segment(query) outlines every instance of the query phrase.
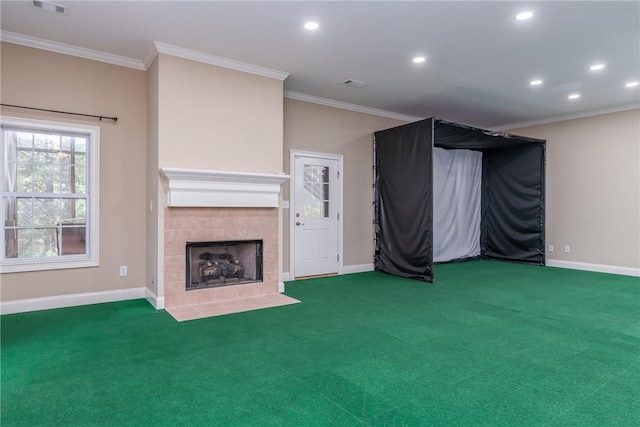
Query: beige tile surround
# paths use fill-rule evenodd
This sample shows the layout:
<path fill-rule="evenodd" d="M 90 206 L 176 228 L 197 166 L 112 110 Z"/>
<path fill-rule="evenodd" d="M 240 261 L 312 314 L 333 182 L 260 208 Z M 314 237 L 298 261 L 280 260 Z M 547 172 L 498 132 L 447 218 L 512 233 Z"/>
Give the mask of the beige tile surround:
<path fill-rule="evenodd" d="M 164 233 L 164 281 L 165 305 L 167 309 L 209 303 L 275 294 L 279 292 L 278 273 L 278 229 L 279 221 L 277 208 L 191 208 L 169 207 L 165 210 Z M 185 278 L 186 258 L 185 244 L 189 241 L 256 240 L 263 239 L 263 282 L 186 291 Z"/>

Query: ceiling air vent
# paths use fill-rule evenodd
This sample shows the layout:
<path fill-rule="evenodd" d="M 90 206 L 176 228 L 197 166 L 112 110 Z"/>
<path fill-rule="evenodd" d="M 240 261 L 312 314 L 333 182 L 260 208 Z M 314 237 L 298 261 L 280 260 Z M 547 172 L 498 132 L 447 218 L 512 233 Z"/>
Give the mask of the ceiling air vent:
<path fill-rule="evenodd" d="M 55 12 L 64 14 L 68 13 L 68 7 L 58 4 L 44 0 L 34 0 L 33 3 L 34 6 L 51 12 Z"/>
<path fill-rule="evenodd" d="M 366 84 L 366 83 L 361 81 L 350 79 L 346 80 L 342 83 L 344 84 L 351 87 L 358 88 L 364 87 Z"/>

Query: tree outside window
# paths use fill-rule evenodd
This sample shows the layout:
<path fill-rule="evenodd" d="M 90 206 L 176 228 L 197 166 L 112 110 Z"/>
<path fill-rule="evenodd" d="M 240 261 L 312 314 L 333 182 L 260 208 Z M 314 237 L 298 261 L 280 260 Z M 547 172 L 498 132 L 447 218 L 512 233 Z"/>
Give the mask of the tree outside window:
<path fill-rule="evenodd" d="M 2 187 L 4 231 L 3 260 L 9 262 L 18 259 L 28 260 L 91 257 L 90 241 L 92 237 L 90 231 L 91 194 L 90 189 L 91 150 L 95 148 L 95 133 L 65 132 L 57 128 L 48 130 L 35 128 L 15 127 L 2 123 L 3 160 Z"/>

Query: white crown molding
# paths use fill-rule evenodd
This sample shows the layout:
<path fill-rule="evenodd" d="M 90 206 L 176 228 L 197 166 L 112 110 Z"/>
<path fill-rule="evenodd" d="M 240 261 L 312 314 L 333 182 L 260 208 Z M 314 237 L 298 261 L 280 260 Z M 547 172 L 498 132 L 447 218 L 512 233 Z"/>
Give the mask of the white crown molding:
<path fill-rule="evenodd" d="M 74 294 L 9 301 L 0 302 L 0 313 L 4 315 L 9 314 L 35 311 L 60 308 L 85 305 L 128 300 L 145 298 L 145 287 L 134 288 L 106 291 Z"/>
<path fill-rule="evenodd" d="M 146 58 L 145 65 L 149 66 L 158 53 L 169 55 L 217 66 L 243 72 L 284 81 L 289 75 L 289 73 L 238 61 L 205 53 L 172 45 L 166 43 L 155 41 L 154 44 L 156 53 L 152 53 Z"/>
<path fill-rule="evenodd" d="M 528 127 L 554 123 L 564 121 L 572 120 L 613 113 L 636 109 L 640 109 L 640 103 L 631 104 L 586 112 L 567 115 L 558 116 L 551 118 L 531 121 L 509 124 L 496 127 L 492 127 L 493 130 L 502 131 Z"/>
<path fill-rule="evenodd" d="M 548 259 L 546 261 L 546 266 L 551 267 L 580 270 L 613 274 L 637 277 L 640 277 L 640 268 L 625 267 L 578 262 Z"/>
<path fill-rule="evenodd" d="M 135 59 L 84 48 L 66 44 L 6 31 L 0 31 L 0 41 L 11 43 L 58 53 L 82 58 L 111 64 L 141 70 L 146 70 L 142 61 Z"/>
<path fill-rule="evenodd" d="M 378 109 L 343 102 L 330 99 L 313 96 L 298 92 L 288 90 L 284 90 L 284 97 L 286 98 L 308 102 L 327 106 L 352 111 L 367 114 L 409 122 L 413 122 L 425 119 L 424 118 L 406 115 Z"/>
<path fill-rule="evenodd" d="M 278 207 L 281 184 L 290 178 L 289 175 L 257 173 L 231 172 L 208 170 L 169 168 L 161 168 L 160 173 L 168 180 L 167 199 L 167 206 L 172 207 Z"/>
<path fill-rule="evenodd" d="M 154 42 L 154 46 L 152 47 L 143 61 L 144 67 L 147 71 L 159 53 Z"/>

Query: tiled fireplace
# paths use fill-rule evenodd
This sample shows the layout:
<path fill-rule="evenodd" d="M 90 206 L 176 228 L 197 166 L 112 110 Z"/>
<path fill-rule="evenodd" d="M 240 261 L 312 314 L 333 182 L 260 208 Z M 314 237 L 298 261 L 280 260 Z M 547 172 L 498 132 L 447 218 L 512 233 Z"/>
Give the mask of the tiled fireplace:
<path fill-rule="evenodd" d="M 165 305 L 168 309 L 187 306 L 275 294 L 279 292 L 279 220 L 278 204 L 280 185 L 289 177 L 282 175 L 230 173 L 226 172 L 204 171 L 164 168 L 161 173 L 168 179 L 167 206 L 164 213 L 164 289 Z M 187 289 L 187 244 L 195 242 L 260 242 L 262 268 L 261 279 L 245 283 L 234 276 L 224 282 L 212 280 L 213 286 L 198 286 Z M 221 247 L 208 250 L 203 258 L 218 258 L 237 253 L 237 248 Z M 199 251 L 196 256 L 206 252 Z M 220 262 L 230 261 L 222 258 Z"/>
<path fill-rule="evenodd" d="M 278 213 L 276 208 L 167 208 L 165 215 L 165 254 L 164 258 L 165 284 L 165 303 L 167 307 L 180 306 L 274 293 L 278 293 Z M 263 240 L 263 277 L 262 282 L 198 289 L 186 291 L 186 242 L 206 241 L 245 240 Z"/>

